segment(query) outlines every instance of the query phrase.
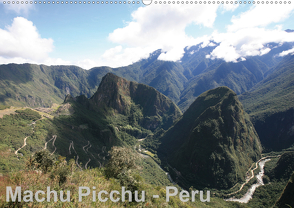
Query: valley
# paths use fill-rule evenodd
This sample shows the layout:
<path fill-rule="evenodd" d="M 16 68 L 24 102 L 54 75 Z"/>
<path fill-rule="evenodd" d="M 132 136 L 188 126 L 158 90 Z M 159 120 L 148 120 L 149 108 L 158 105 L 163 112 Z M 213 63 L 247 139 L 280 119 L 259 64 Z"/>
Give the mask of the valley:
<path fill-rule="evenodd" d="M 21 181 L 26 181 L 31 173 L 35 180 L 29 183 L 36 190 L 45 178 L 58 189 L 66 189 L 77 190 L 78 185 L 85 186 L 94 186 L 93 181 L 100 181 L 108 191 L 125 185 L 131 189 L 147 190 L 161 196 L 165 195 L 164 186 L 172 185 L 185 190 L 211 190 L 211 202 L 183 203 L 179 200 L 175 199 L 168 203 L 148 198 L 149 202 L 141 203 L 142 207 L 150 205 L 154 207 L 168 206 L 177 207 L 271 207 L 280 202 L 287 201 L 281 193 L 287 194 L 292 187 L 291 176 L 294 170 L 293 95 L 294 55 L 289 55 L 282 58 L 275 54 L 292 47 L 294 43 L 286 43 L 279 46 L 273 46 L 271 53 L 261 56 L 250 57 L 245 61 L 234 63 L 208 59 L 204 57 L 208 51 L 212 51 L 214 47 L 203 48 L 199 45 L 187 48 L 181 62 L 173 62 L 157 60 L 162 50 L 155 51 L 147 58 L 128 66 L 116 68 L 104 67 L 96 67 L 87 71 L 75 66 L 51 66 L 28 64 L 16 64 L 0 65 L 0 156 L 0 172 L 5 184 L 19 185 L 18 177 L 23 177 Z M 131 165 L 116 174 L 106 172 L 110 167 L 114 170 L 120 167 L 120 163 Z M 129 206 L 138 206 L 134 203 L 119 203 L 118 207 Z M 43 161 L 48 161 L 48 170 L 42 168 Z M 45 160 L 36 163 L 38 155 Z"/>

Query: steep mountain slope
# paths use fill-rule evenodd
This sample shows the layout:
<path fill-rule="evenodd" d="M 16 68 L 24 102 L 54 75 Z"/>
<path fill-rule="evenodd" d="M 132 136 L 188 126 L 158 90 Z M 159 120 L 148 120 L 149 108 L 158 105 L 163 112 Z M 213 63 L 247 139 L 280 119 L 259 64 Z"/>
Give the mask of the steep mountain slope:
<path fill-rule="evenodd" d="M 294 195 L 294 171 L 288 183 L 282 193 L 278 201 L 276 202 L 275 207 L 283 208 L 294 207 L 294 199 L 293 201 Z"/>
<path fill-rule="evenodd" d="M 176 118 L 178 118 L 181 114 L 180 109 L 168 98 L 151 87 L 143 84 L 139 84 L 135 82 L 128 81 L 111 73 L 104 76 L 100 85 L 97 91 L 90 100 L 93 108 L 101 110 L 102 109 L 111 108 L 117 113 L 127 116 L 131 125 L 140 125 L 147 129 L 154 130 L 158 128 L 162 128 L 166 129 L 170 127 Z"/>
<path fill-rule="evenodd" d="M 235 93 L 227 87 L 220 87 L 201 94 L 177 122 L 160 138 L 161 144 L 158 151 L 162 154 L 161 159 L 165 161 L 172 167 L 176 168 L 177 176 L 181 185 L 185 187 L 188 184 L 198 187 L 205 186 L 220 188 L 227 188 L 233 186 L 236 182 L 244 179 L 246 171 L 253 162 L 260 158 L 261 148 L 259 140 L 254 128 L 244 110 Z"/>
<path fill-rule="evenodd" d="M 250 91 L 240 95 L 239 99 L 243 104 L 245 109 L 250 115 L 263 145 L 267 148 L 277 150 L 288 147 L 294 143 L 294 133 L 293 129 L 294 113 L 293 107 L 294 91 L 294 87 L 293 83 L 294 77 L 294 55 L 287 55 L 276 67 L 273 73 L 267 77 L 255 86 Z"/>
<path fill-rule="evenodd" d="M 263 79 L 263 72 L 267 70 L 267 66 L 257 59 L 249 58 L 248 60 L 236 63 L 230 62 L 229 63 L 223 62 L 218 62 L 219 65 L 215 64 L 207 68 L 199 75 L 191 79 L 188 84 L 185 90 L 182 92 L 180 100 L 178 104 L 180 108 L 184 110 L 188 108 L 191 103 L 195 98 L 205 91 L 221 86 L 226 86 L 230 88 L 238 94 L 245 92 L 252 88 L 255 84 Z"/>
<path fill-rule="evenodd" d="M 209 59 L 206 58 L 206 55 L 210 54 L 216 46 L 216 43 L 212 42 L 213 46 L 202 47 L 202 44 L 194 45 L 196 46 L 186 47 L 184 50 L 185 52 L 183 56 L 180 61 L 181 61 L 181 64 L 185 70 L 184 74 L 189 80 L 195 76 L 201 74 L 204 70 L 212 65 L 216 64 L 220 65 L 219 64 L 224 61 L 217 59 L 213 60 Z"/>
<path fill-rule="evenodd" d="M 288 181 L 291 176 L 294 170 L 294 151 L 289 151 L 291 152 L 287 152 L 283 153 L 272 169 L 268 171 L 270 173 L 267 173 L 271 180 L 275 180 L 275 179 L 280 181 L 281 180 Z"/>
<path fill-rule="evenodd" d="M 174 101 L 175 103 L 179 101 L 181 92 L 184 88 L 184 84 L 188 82 L 187 78 L 183 75 L 184 70 L 183 68 L 179 63 L 162 61 L 156 61 L 149 65 L 147 69 L 144 69 L 143 76 L 140 80 L 140 82 L 148 85 L 153 87 Z"/>
<path fill-rule="evenodd" d="M 266 71 L 265 73 L 265 77 L 266 76 L 272 73 L 275 70 L 271 70 L 274 67 L 283 59 L 283 57 L 278 55 L 282 52 L 293 48 L 294 44 L 293 42 L 286 42 L 281 44 L 275 43 L 269 43 L 264 46 L 270 49 L 271 49 L 268 53 L 261 56 L 254 57 L 258 59 L 268 66 L 270 70 Z"/>
<path fill-rule="evenodd" d="M 88 81 L 87 72 L 81 68 L 74 66 L 50 66 L 30 64 L 9 64 L 0 66 L 0 102 L 3 104 L 18 106 L 29 106 L 34 107 L 39 106 L 48 107 L 55 103 L 60 103 L 64 100 L 65 95 L 69 93 L 75 96 L 82 94 L 88 96 L 93 94 L 98 85 L 96 80 L 92 87 L 89 87 Z"/>

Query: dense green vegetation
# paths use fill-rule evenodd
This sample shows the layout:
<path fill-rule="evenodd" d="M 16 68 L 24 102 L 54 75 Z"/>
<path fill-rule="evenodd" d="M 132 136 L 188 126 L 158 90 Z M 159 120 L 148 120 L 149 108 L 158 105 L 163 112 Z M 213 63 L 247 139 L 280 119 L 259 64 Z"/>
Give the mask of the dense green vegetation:
<path fill-rule="evenodd" d="M 280 197 L 276 203 L 276 207 L 293 207 L 294 205 L 293 196 L 294 198 L 294 171 L 293 173 L 287 184 Z"/>
<path fill-rule="evenodd" d="M 180 185 L 187 188 L 192 185 L 195 187 L 205 187 L 228 188 L 232 186 L 236 183 L 244 180 L 246 171 L 251 165 L 253 161 L 257 161 L 260 157 L 261 147 L 259 140 L 254 128 L 243 109 L 235 93 L 226 87 L 221 87 L 206 92 L 199 96 L 195 101 L 179 120 L 165 133 L 157 132 L 153 134 L 160 137 L 156 140 L 152 137 L 148 137 L 144 140 L 143 147 L 150 149 L 153 147 L 160 147 L 156 150 L 163 165 L 168 167 L 174 175 Z"/>
<path fill-rule="evenodd" d="M 27 146 L 18 152 L 19 155 L 26 155 L 30 153 L 32 149 L 35 150 L 36 146 L 40 146 L 40 142 L 34 139 L 34 132 L 32 128 L 33 122 L 40 119 L 40 115 L 36 112 L 29 109 L 23 110 L 16 111 L 18 114 L 10 115 L 4 115 L 2 119 L 0 119 L 0 150 L 1 154 L 0 165 L 0 172 L 5 173 L 9 172 L 13 170 L 18 169 L 16 170 L 23 168 L 24 161 L 22 157 L 18 158 L 15 154 L 15 151 L 19 148 L 23 146 L 24 142 L 24 138 L 28 137 Z M 34 144 L 31 147 L 31 141 Z"/>
<path fill-rule="evenodd" d="M 246 207 L 230 202 L 226 202 L 218 197 L 210 196 L 210 202 L 201 202 L 197 195 L 194 202 L 190 200 L 183 202 L 179 199 L 179 196 L 171 197 L 168 203 L 166 200 L 166 187 L 159 185 L 153 185 L 147 182 L 138 173 L 143 169 L 135 158 L 139 156 L 127 148 L 113 148 L 110 152 L 110 159 L 105 168 L 98 168 L 80 171 L 75 165 L 74 159 L 68 162 L 62 157 L 57 158 L 50 155 L 48 151 L 43 150 L 35 153 L 33 157 L 26 161 L 26 167 L 23 171 L 13 172 L 8 176 L 2 176 L 0 182 L 0 206 L 3 207 L 86 207 L 176 207 L 216 207 L 220 208 L 231 207 Z M 112 202 L 109 200 L 102 202 L 96 198 L 94 202 L 92 194 L 85 196 L 79 201 L 78 187 L 89 187 L 91 194 L 95 189 L 97 193 L 103 190 L 109 192 L 116 190 L 122 193 L 122 184 L 127 190 L 138 191 L 139 194 L 138 199 L 142 199 L 142 191 L 145 191 L 145 199 L 141 202 L 136 202 L 133 194 L 131 203 L 128 200 L 130 195 L 126 194 L 126 201 L 119 200 L 118 202 Z M 32 198 L 33 202 L 24 202 L 23 198 L 20 202 L 6 202 L 5 188 L 10 185 L 13 190 L 19 185 L 22 189 L 21 194 L 26 195 L 25 190 L 29 190 L 34 193 L 39 190 L 46 191 L 49 185 L 51 191 L 56 190 L 58 197 L 55 203 L 52 193 L 50 196 L 50 201 L 38 202 Z M 60 191 L 66 192 L 69 191 L 70 200 L 63 202 L 59 199 Z M 158 199 L 153 198 L 152 195 L 159 195 Z M 115 198 L 121 196 L 115 194 Z M 133 157 L 128 157 L 130 153 Z M 180 187 L 176 187 L 181 191 Z"/>
<path fill-rule="evenodd" d="M 276 152 L 289 147 L 294 143 L 293 130 L 293 126 L 292 122 L 294 118 L 293 102 L 294 96 L 294 87 L 293 83 L 294 75 L 294 56 L 286 56 L 274 69 L 272 73 L 267 77 L 255 86 L 250 91 L 245 93 L 239 97 L 244 106 L 245 109 L 249 114 L 264 147 L 266 151 L 275 150 Z"/>
<path fill-rule="evenodd" d="M 221 63 L 217 66 L 215 64 L 205 70 L 199 75 L 190 80 L 186 89 L 182 92 L 181 96 L 181 100 L 178 104 L 181 109 L 186 110 L 193 101 L 202 93 L 210 89 L 221 86 L 226 86 L 233 90 L 235 93 L 240 94 L 247 91 L 253 87 L 258 81 L 262 80 L 263 76 L 263 65 L 259 61 L 252 58 L 245 61 L 246 62 L 230 63 L 225 62 Z"/>
<path fill-rule="evenodd" d="M 211 190 L 210 202 L 202 203 L 197 197 L 194 203 L 190 201 L 185 202 L 181 202 L 178 196 L 174 197 L 167 203 L 165 199 L 166 193 L 165 186 L 172 184 L 166 183 L 153 185 L 145 179 L 143 174 L 145 171 L 141 162 L 144 158 L 139 159 L 139 155 L 129 148 L 115 147 L 110 151 L 110 159 L 105 168 L 98 168 L 80 171 L 76 166 L 74 160 L 66 161 L 64 157 L 60 157 L 52 156 L 47 150 L 38 151 L 26 161 L 26 166 L 23 171 L 12 172 L 7 176 L 2 176 L 0 182 L 0 206 L 7 207 L 48 207 L 52 206 L 59 207 L 83 207 L 81 206 L 92 207 L 102 206 L 109 207 L 170 207 L 259 207 L 271 207 L 275 202 L 278 197 L 277 192 L 283 189 L 282 184 L 274 181 L 269 184 L 258 188 L 252 200 L 248 204 L 241 204 L 234 202 L 226 202 L 222 199 L 214 196 L 214 191 L 220 192 L 216 190 Z M 51 190 L 57 191 L 59 197 L 60 191 L 70 191 L 70 202 L 62 202 L 58 199 L 55 203 L 52 194 L 50 198 L 50 202 L 45 201 L 41 203 L 34 200 L 31 202 L 5 202 L 5 187 L 10 185 L 13 189 L 17 186 L 22 186 L 22 192 L 29 189 L 34 193 L 38 190 L 46 190 L 48 185 Z M 78 187 L 89 187 L 92 193 L 92 187 L 96 187 L 97 192 L 104 190 L 109 193 L 114 190 L 122 191 L 121 185 L 126 186 L 126 190 L 132 190 L 132 194 L 136 190 L 140 193 L 145 190 L 145 198 L 144 202 L 134 202 L 134 194 L 132 197 L 132 202 L 123 202 L 120 200 L 114 203 L 109 200 L 106 202 L 101 202 L 97 199 L 94 203 L 91 194 L 87 197 L 83 197 L 80 203 L 78 193 Z M 160 195 L 159 199 L 155 199 L 151 196 L 156 195 Z M 294 193 L 286 190 L 283 194 L 289 194 Z M 285 202 L 281 196 L 280 203 Z M 138 195 L 140 200 L 142 195 Z M 293 181 L 291 178 L 289 183 Z M 128 199 L 128 194 L 125 198 Z M 292 202 L 287 201 L 288 204 Z M 180 190 L 180 187 L 176 187 Z"/>
<path fill-rule="evenodd" d="M 228 86 L 238 94 L 242 93 L 251 89 L 255 84 L 274 72 L 277 64 L 281 61 L 282 57 L 277 56 L 280 52 L 291 49 L 294 43 L 285 43 L 281 45 L 272 43 L 268 46 L 272 49 L 269 53 L 262 56 L 247 57 L 246 61 L 242 61 L 238 63 L 226 63 L 222 60 L 218 59 L 212 60 L 205 57 L 217 46 L 211 46 L 202 48 L 201 44 L 187 48 L 180 62 L 161 61 L 157 59 L 163 51 L 159 50 L 155 51 L 147 58 L 139 61 L 128 66 L 115 68 L 105 67 L 96 67 L 89 70 L 84 70 L 75 66 L 51 66 L 28 64 L 16 64 L 0 65 L 0 104 L 18 106 L 28 106 L 32 107 L 41 106 L 48 107 L 55 103 L 61 103 L 66 95 L 69 93 L 74 97 L 83 94 L 88 98 L 92 96 L 101 82 L 103 76 L 110 72 L 124 78 L 151 86 L 170 98 L 173 102 L 177 103 L 182 110 L 186 110 L 196 97 L 205 91 L 220 86 Z"/>
<path fill-rule="evenodd" d="M 0 173 L 5 175 L 3 181 L 16 186 L 33 174 L 33 179 L 30 183 L 34 190 L 45 189 L 45 184 L 52 184 L 56 190 L 64 190 L 68 188 L 77 192 L 78 187 L 88 183 L 93 187 L 95 181 L 104 184 L 107 190 L 121 189 L 121 184 L 133 190 L 145 190 L 164 197 L 165 191 L 163 186 L 172 184 L 165 173 L 158 165 L 162 166 L 178 184 L 187 189 L 192 186 L 206 190 L 209 186 L 216 197 L 204 206 L 219 207 L 268 207 L 273 205 L 286 185 L 293 170 L 293 153 L 282 154 L 281 160 L 266 164 L 265 186 L 260 187 L 248 205 L 226 202 L 221 198 L 235 189 L 227 189 L 244 181 L 245 174 L 250 165 L 260 157 L 259 144 L 255 130 L 244 110 L 233 92 L 224 87 L 218 88 L 214 92 L 200 95 L 203 91 L 222 85 L 229 86 L 238 93 L 250 90 L 256 83 L 263 79 L 252 91 L 240 96 L 253 121 L 266 151 L 285 148 L 293 144 L 293 129 L 292 124 L 294 112 L 291 100 L 293 90 L 292 77 L 293 56 L 288 56 L 278 65 L 280 58 L 273 58 L 273 54 L 266 59 L 271 61 L 265 64 L 264 57 L 254 57 L 239 63 L 225 63 L 219 60 L 203 60 L 206 52 L 201 50 L 187 57 L 188 51 L 194 50 L 193 47 L 188 50 L 181 63 L 168 62 L 156 60 L 161 51 L 155 52 L 152 56 L 130 66 L 113 69 L 108 67 L 97 67 L 88 71 L 72 66 L 41 66 L 29 64 L 18 65 L 12 64 L 0 66 L 0 102 L 7 105 L 0 105 L 0 110 L 5 110 L 11 105 L 50 106 L 54 103 L 61 103 L 66 94 L 66 100 L 62 105 L 52 108 L 45 118 L 35 111 L 29 109 L 16 111 L 14 115 L 5 115 L 0 121 Z M 117 207 L 129 206 L 154 207 L 168 206 L 173 207 L 202 207 L 205 203 L 183 203 L 176 199 L 169 203 L 149 197 L 147 203 L 116 203 Z M 152 86 L 182 105 L 181 108 L 186 110 L 190 103 L 199 96 L 182 117 L 179 108 L 170 100 L 151 87 L 122 79 L 108 72 L 114 73 Z M 131 168 L 123 168 L 114 174 L 119 157 L 114 150 L 122 150 L 126 160 L 122 164 L 132 158 L 136 161 Z M 65 206 L 89 206 L 91 199 L 84 204 L 78 203 L 76 194 L 72 203 Z M 139 144 L 148 151 L 142 150 L 142 154 L 135 153 L 130 148 L 138 149 Z M 243 195 L 254 181 L 253 179 L 236 197 Z M 53 206 L 51 203 L 39 205 L 34 203 L 27 206 Z M 215 190 L 211 187 L 223 188 L 228 190 Z M 44 164 L 42 158 L 48 158 Z M 104 206 L 113 206 L 112 202 Z M 34 158 L 29 157 L 36 152 Z M 96 90 L 101 80 L 101 86 Z M 45 148 L 49 151 L 39 151 Z M 49 180 L 44 183 L 45 177 Z"/>
<path fill-rule="evenodd" d="M 92 108 L 98 111 L 109 111 L 106 114 L 112 122 L 117 124 L 125 128 L 126 125 L 119 124 L 118 121 L 124 120 L 125 123 L 138 129 L 138 131 L 135 130 L 134 134 L 140 134 L 140 130 L 145 137 L 147 132 L 142 129 L 142 127 L 147 130 L 155 131 L 159 128 L 168 129 L 181 114 L 180 109 L 168 98 L 151 87 L 146 85 L 128 81 L 113 74 L 108 73 L 103 79 L 97 91 L 90 100 L 91 109 Z"/>
<path fill-rule="evenodd" d="M 294 74 L 294 56 L 287 56 L 277 65 L 271 74 L 252 88 L 249 92 L 245 93 L 239 97 L 240 100 L 243 104 L 246 110 L 251 116 L 254 122 L 257 119 L 262 120 L 262 117 L 270 113 L 272 114 L 278 112 L 287 110 L 293 106 L 293 96 L 294 88 L 293 84 Z"/>

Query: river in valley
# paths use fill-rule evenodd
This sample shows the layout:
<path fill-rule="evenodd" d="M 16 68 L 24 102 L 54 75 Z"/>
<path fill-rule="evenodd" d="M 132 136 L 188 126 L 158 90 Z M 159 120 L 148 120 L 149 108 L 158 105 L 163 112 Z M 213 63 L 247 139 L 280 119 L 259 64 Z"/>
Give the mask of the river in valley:
<path fill-rule="evenodd" d="M 249 189 L 247 192 L 242 198 L 238 199 L 234 197 L 227 199 L 224 200 L 228 201 L 233 201 L 243 203 L 248 203 L 251 198 L 252 200 L 252 197 L 257 187 L 264 185 L 263 181 L 264 171 L 264 167 L 265 163 L 272 159 L 264 159 L 259 162 L 260 171 L 258 175 L 256 175 L 257 181 L 257 183 L 253 184 Z"/>

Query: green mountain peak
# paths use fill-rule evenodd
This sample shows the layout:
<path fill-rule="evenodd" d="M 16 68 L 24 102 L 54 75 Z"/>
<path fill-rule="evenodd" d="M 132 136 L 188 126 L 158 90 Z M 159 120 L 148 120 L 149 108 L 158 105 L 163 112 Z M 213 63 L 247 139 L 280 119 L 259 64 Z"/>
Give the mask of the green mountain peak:
<path fill-rule="evenodd" d="M 170 128 L 160 139 L 162 142 L 159 149 L 165 156 L 162 156 L 168 163 L 178 171 L 178 176 L 179 183 L 185 186 L 187 181 L 195 187 L 200 186 L 207 186 L 219 188 L 228 188 L 232 186 L 237 182 L 245 179 L 245 173 L 252 163 L 260 158 L 261 151 L 261 147 L 258 136 L 248 116 L 244 111 L 242 105 L 234 92 L 227 87 L 218 87 L 218 88 L 207 91 L 200 95 L 183 115 L 181 119 Z"/>
<path fill-rule="evenodd" d="M 111 73 L 108 73 L 103 77 L 98 89 L 90 100 L 92 104 L 93 108 L 106 111 L 113 111 L 117 114 L 121 114 L 127 116 L 131 120 L 147 129 L 154 130 L 159 127 L 166 129 L 170 127 L 176 118 L 177 118 L 182 114 L 179 108 L 168 98 L 153 88 L 149 86 L 126 80 Z"/>

